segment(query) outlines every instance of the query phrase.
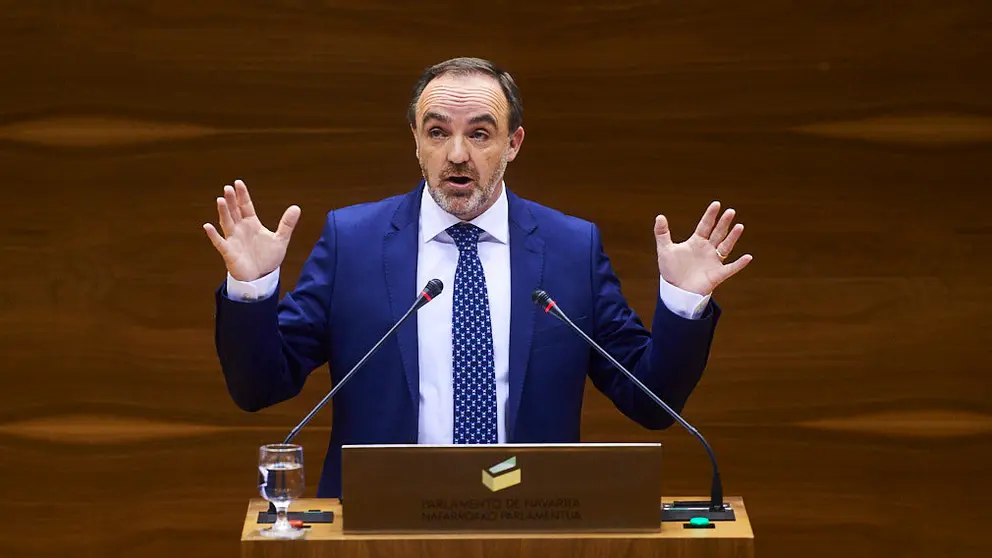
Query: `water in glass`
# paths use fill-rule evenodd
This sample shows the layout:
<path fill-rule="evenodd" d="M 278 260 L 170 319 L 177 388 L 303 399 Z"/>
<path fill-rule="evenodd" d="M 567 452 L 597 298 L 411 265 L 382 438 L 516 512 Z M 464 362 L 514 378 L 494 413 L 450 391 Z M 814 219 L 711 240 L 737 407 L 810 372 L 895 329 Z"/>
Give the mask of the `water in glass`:
<path fill-rule="evenodd" d="M 261 530 L 261 535 L 279 538 L 298 538 L 304 535 L 304 530 L 295 528 L 290 525 L 287 518 L 288 507 L 292 501 L 300 498 L 304 493 L 305 483 L 302 446 L 290 444 L 273 444 L 260 447 L 259 460 L 259 489 L 261 496 L 273 504 L 277 511 L 277 519 L 271 528 Z"/>

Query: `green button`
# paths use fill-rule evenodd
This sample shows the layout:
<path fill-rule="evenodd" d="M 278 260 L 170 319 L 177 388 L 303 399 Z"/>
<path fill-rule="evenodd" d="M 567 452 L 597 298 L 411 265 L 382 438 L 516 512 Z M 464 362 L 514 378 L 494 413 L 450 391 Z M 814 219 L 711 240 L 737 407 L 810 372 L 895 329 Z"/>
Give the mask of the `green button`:
<path fill-rule="evenodd" d="M 690 519 L 690 525 L 696 527 L 705 526 L 709 524 L 709 519 L 705 517 L 694 517 Z"/>

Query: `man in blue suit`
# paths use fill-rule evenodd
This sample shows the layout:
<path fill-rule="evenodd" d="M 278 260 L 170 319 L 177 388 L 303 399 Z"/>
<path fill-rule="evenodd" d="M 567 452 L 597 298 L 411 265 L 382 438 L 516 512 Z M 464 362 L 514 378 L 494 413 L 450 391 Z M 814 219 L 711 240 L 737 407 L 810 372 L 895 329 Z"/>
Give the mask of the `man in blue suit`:
<path fill-rule="evenodd" d="M 209 223 L 203 227 L 227 265 L 228 277 L 216 294 L 216 346 L 229 391 L 237 406 L 251 412 L 297 396 L 310 372 L 326 363 L 335 384 L 408 309 L 429 278 L 440 278 L 446 289 L 399 329 L 335 397 L 331 438 L 317 492 L 318 497 L 339 496 L 342 444 L 473 444 L 579 442 L 582 394 L 587 376 L 628 417 L 649 429 L 665 429 L 673 420 L 562 323 L 545 314 L 530 301 L 536 287 L 549 292 L 572 320 L 671 406 L 680 411 L 703 373 L 720 310 L 710 298 L 715 287 L 748 265 L 751 255 L 723 263 L 743 231 L 730 208 L 720 216 L 720 203 L 710 204 L 690 239 L 674 244 L 664 215 L 654 221 L 660 280 L 653 326 L 649 332 L 626 302 L 595 225 L 520 198 L 505 186 L 504 171 L 520 150 L 524 137 L 520 96 L 512 77 L 484 59 L 458 58 L 427 68 L 417 85 L 407 114 L 424 180 L 413 191 L 380 201 L 332 211 L 294 289 L 279 301 L 279 269 L 301 209 L 287 208 L 275 233 L 261 226 L 243 181 L 227 186 L 217 204 L 223 236 Z"/>

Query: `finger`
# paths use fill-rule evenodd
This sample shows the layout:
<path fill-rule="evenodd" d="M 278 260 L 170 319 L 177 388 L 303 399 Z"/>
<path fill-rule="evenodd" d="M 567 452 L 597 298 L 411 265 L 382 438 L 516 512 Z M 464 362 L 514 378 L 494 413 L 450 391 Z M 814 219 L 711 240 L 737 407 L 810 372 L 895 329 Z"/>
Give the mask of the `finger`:
<path fill-rule="evenodd" d="M 737 223 L 723 241 L 716 248 L 725 256 L 730 254 L 738 240 L 741 236 L 745 226 L 741 223 Z"/>
<path fill-rule="evenodd" d="M 695 234 L 707 239 L 709 238 L 715 224 L 720 207 L 720 201 L 714 201 L 706 209 L 695 230 Z"/>
<path fill-rule="evenodd" d="M 243 217 L 252 217 L 256 215 L 255 211 L 246 186 L 244 182 L 240 179 L 235 181 L 235 193 L 239 208 Z"/>
<path fill-rule="evenodd" d="M 654 232 L 658 247 L 663 248 L 672 244 L 672 241 L 669 226 L 666 217 L 663 215 L 657 215 L 654 226 Z"/>
<path fill-rule="evenodd" d="M 238 205 L 234 188 L 228 184 L 224 189 L 224 196 L 233 221 L 236 225 L 241 219 L 242 215 Z"/>
<path fill-rule="evenodd" d="M 210 223 L 205 223 L 203 227 L 209 239 L 217 250 L 222 256 L 226 255 L 228 248 L 227 242 Z"/>
<path fill-rule="evenodd" d="M 218 215 L 221 226 L 226 236 L 230 236 L 233 232 L 234 228 L 234 222 L 231 216 L 226 199 L 223 197 L 218 197 L 217 200 Z"/>
<path fill-rule="evenodd" d="M 291 205 L 284 213 L 281 219 L 276 232 L 276 236 L 284 240 L 288 241 L 301 215 L 301 209 L 295 205 Z"/>
<path fill-rule="evenodd" d="M 725 211 L 716 225 L 710 236 L 710 241 L 714 246 L 718 246 L 726 237 L 736 213 L 734 209 L 730 208 Z"/>
<path fill-rule="evenodd" d="M 746 254 L 736 260 L 723 266 L 720 271 L 720 276 L 718 283 L 725 281 L 745 268 L 753 259 L 752 255 Z"/>

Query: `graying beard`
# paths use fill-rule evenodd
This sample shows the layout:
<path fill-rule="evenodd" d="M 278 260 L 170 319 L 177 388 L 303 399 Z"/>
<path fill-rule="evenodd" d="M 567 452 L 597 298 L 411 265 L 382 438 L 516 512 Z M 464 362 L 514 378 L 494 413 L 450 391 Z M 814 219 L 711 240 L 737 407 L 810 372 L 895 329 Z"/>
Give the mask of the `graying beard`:
<path fill-rule="evenodd" d="M 488 187 L 484 192 L 477 190 L 472 192 L 472 196 L 469 198 L 470 202 L 476 202 L 466 209 L 465 213 L 473 213 L 479 208 L 485 205 L 491 198 L 496 188 L 496 177 L 504 175 L 507 164 L 507 156 L 505 152 L 501 158 L 500 164 L 490 177 Z M 429 192 L 431 196 L 440 207 L 447 212 L 454 215 L 451 210 L 451 205 L 441 189 L 432 187 L 428 178 L 425 165 L 421 164 L 421 168 Z M 483 192 L 485 195 L 480 197 L 480 196 Z"/>

